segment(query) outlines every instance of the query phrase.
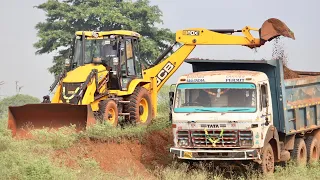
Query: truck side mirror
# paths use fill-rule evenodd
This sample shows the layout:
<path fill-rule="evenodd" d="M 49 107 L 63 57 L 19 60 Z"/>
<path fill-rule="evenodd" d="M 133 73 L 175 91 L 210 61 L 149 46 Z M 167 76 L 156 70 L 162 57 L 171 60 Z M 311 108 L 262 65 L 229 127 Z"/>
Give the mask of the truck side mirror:
<path fill-rule="evenodd" d="M 169 114 L 169 121 L 172 122 L 172 109 L 174 97 L 174 93 L 175 92 L 171 91 L 169 93 L 169 111 L 170 109 Z"/>

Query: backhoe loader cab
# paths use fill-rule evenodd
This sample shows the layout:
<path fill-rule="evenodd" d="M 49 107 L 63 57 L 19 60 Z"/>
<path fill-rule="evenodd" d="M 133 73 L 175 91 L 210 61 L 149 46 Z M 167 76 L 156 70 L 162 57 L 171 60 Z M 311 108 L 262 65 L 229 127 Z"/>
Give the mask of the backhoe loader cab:
<path fill-rule="evenodd" d="M 101 65 L 105 66 L 107 70 L 111 72 L 109 75 L 110 79 L 108 89 L 111 90 L 127 90 L 127 86 L 130 81 L 135 78 L 142 78 L 142 71 L 140 58 L 139 51 L 139 42 L 140 34 L 130 31 L 125 31 L 121 31 L 101 32 L 86 32 L 80 31 L 76 32 L 76 34 L 73 46 L 73 52 L 70 58 L 70 67 L 68 67 L 68 70 L 72 70 L 80 66 L 84 66 L 88 64 Z"/>

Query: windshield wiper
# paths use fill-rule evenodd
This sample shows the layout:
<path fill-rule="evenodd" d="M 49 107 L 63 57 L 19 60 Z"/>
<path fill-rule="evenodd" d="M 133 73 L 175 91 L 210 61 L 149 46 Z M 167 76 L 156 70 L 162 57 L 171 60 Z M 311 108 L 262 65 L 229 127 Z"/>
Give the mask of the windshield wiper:
<path fill-rule="evenodd" d="M 205 109 L 201 109 L 197 108 L 198 109 L 194 109 L 198 111 L 209 112 L 218 112 L 214 110 Z"/>
<path fill-rule="evenodd" d="M 238 111 L 242 111 L 251 110 L 247 108 L 243 108 L 241 109 L 237 109 L 229 110 L 233 112 Z"/>

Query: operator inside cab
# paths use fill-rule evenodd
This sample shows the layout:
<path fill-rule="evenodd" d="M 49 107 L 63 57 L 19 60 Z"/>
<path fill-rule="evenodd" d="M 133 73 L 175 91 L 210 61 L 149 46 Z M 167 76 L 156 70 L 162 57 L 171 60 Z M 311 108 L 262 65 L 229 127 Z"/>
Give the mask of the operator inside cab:
<path fill-rule="evenodd" d="M 96 44 L 93 48 L 92 58 L 92 62 L 95 64 L 102 64 L 109 67 L 112 67 L 112 61 L 113 57 L 117 57 L 117 47 L 116 42 L 108 40 L 105 40 L 100 43 L 95 42 L 97 43 Z"/>

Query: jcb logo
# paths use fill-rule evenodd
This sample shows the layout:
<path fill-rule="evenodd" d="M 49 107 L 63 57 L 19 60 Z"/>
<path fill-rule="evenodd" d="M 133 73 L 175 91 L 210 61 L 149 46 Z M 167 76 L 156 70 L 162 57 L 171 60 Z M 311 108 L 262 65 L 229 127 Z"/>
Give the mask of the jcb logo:
<path fill-rule="evenodd" d="M 200 32 L 198 31 L 190 30 L 187 30 L 183 31 L 184 36 L 185 35 L 194 36 L 199 36 Z"/>
<path fill-rule="evenodd" d="M 174 68 L 174 65 L 170 62 L 168 62 L 160 71 L 157 75 L 156 77 L 157 79 L 157 85 L 158 87 L 161 83 L 168 75 Z"/>

